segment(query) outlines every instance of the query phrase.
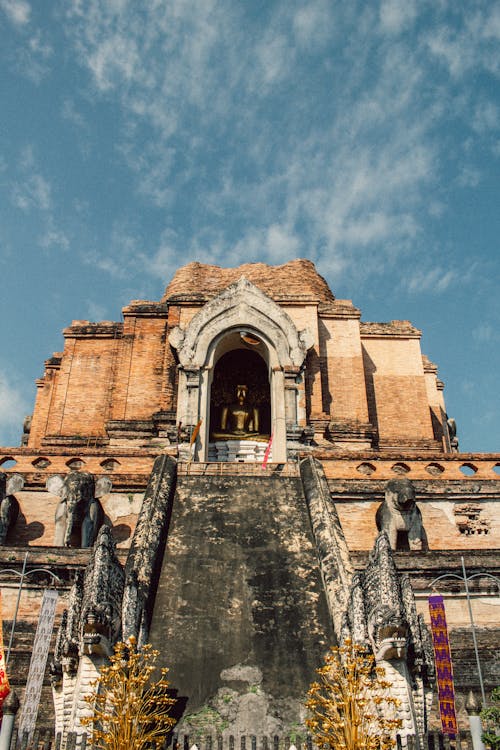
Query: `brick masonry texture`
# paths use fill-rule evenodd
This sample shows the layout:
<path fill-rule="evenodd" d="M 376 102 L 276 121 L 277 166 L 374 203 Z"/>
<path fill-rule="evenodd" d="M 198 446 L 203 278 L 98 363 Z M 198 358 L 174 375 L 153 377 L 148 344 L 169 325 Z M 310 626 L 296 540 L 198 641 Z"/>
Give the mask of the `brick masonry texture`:
<path fill-rule="evenodd" d="M 374 445 L 384 449 L 399 444 L 442 448 L 444 404 L 435 366 L 423 359 L 420 349 L 420 332 L 407 321 L 392 321 L 388 323 L 359 323 L 359 312 L 350 301 L 336 299 L 311 262 L 306 260 L 296 260 L 279 266 L 248 264 L 230 270 L 193 262 L 178 270 L 168 286 L 163 300 L 158 302 L 135 301 L 123 310 L 124 323 L 76 321 L 64 331 L 65 343 L 64 351 L 47 360 L 44 377 L 37 382 L 38 392 L 28 444 L 32 448 L 59 444 L 62 438 L 105 444 L 116 439 L 119 423 L 126 423 L 131 436 L 136 430 L 136 444 L 147 445 L 147 434 L 155 438 L 153 419 L 158 412 L 176 413 L 178 378 L 176 355 L 168 340 L 169 334 L 178 324 L 185 329 L 204 303 L 244 276 L 283 307 L 300 331 L 306 329 L 314 341 L 306 359 L 304 402 L 300 404 L 302 427 L 310 420 L 323 420 L 315 429 L 316 438 L 321 440 L 321 431 L 330 419 L 342 433 L 344 447 L 350 430 L 372 429 Z"/>
<path fill-rule="evenodd" d="M 178 270 L 167 287 L 163 300 L 167 301 L 178 296 L 197 296 L 204 300 L 210 299 L 243 276 L 253 283 L 274 299 L 290 297 L 309 297 L 324 302 L 333 302 L 334 297 L 326 282 L 317 272 L 312 261 L 300 259 L 278 266 L 271 267 L 262 263 L 245 264 L 236 268 L 229 269 L 193 262 Z"/>
<path fill-rule="evenodd" d="M 324 503 L 335 511 L 345 543 L 345 556 L 356 571 L 364 568 L 376 535 L 375 515 L 389 480 L 404 476 L 413 482 L 429 549 L 424 552 L 396 552 L 398 570 L 409 573 L 419 609 L 428 622 L 426 599 L 432 580 L 444 572 L 460 574 L 462 554 L 470 572 L 488 571 L 500 575 L 500 455 L 451 453 L 443 427 L 446 409 L 437 367 L 420 352 L 420 332 L 409 321 L 365 322 L 350 300 L 338 300 L 310 261 L 295 260 L 277 267 L 251 263 L 230 270 L 193 262 L 177 271 L 160 301 L 134 300 L 123 311 L 124 323 L 75 321 L 64 330 L 64 349 L 46 360 L 44 376 L 37 381 L 37 397 L 27 446 L 0 449 L 0 471 L 22 474 L 25 485 L 16 495 L 20 513 L 0 553 L 0 569 L 20 568 L 27 551 L 30 568 L 47 566 L 62 579 L 58 618 L 66 603 L 71 580 L 88 562 L 90 550 L 54 548 L 55 511 L 60 498 L 46 491 L 47 478 L 76 468 L 110 478 L 113 486 L 100 500 L 118 548 L 119 559 L 125 564 L 154 462 L 160 453 L 179 458 L 176 409 L 179 390 L 179 353 L 168 341 L 176 327 L 185 330 L 204 304 L 244 276 L 272 299 L 289 315 L 298 332 L 307 330 L 311 343 L 303 372 L 288 371 L 286 388 L 297 390 L 298 415 L 294 459 L 262 470 L 259 464 L 181 463 L 150 635 L 171 670 L 170 677 L 182 695 L 189 696 L 188 712 L 231 705 L 235 712 L 251 702 L 265 734 L 293 725 L 300 713 L 300 701 L 333 633 L 297 461 L 310 456 L 320 461 L 326 484 Z M 458 586 L 445 588 L 461 720 L 465 727 L 464 696 L 468 687 L 478 687 L 465 599 Z M 496 588 L 481 578 L 472 590 L 473 604 L 488 687 L 499 683 Z M 19 632 L 15 639 L 14 685 L 21 692 L 44 584 L 43 578 L 27 583 L 21 601 Z M 2 595 L 6 639 L 16 599 L 16 577 L 5 574 Z M 51 699 L 46 681 L 42 719 L 50 721 Z"/>

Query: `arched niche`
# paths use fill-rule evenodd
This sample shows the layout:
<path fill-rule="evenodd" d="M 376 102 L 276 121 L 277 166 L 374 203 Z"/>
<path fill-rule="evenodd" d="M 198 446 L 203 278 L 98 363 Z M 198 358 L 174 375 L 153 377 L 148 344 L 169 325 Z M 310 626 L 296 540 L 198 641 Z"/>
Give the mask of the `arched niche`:
<path fill-rule="evenodd" d="M 258 424 L 253 427 L 260 439 L 269 439 L 271 434 L 271 399 L 269 366 L 261 352 L 256 350 L 263 348 L 261 342 L 256 338 L 238 334 L 238 340 L 234 348 L 222 354 L 215 363 L 210 390 L 209 433 L 210 442 L 217 440 L 223 430 L 228 427 L 223 422 L 228 405 L 235 401 L 238 388 L 244 387 L 246 391 L 246 402 L 250 411 L 255 412 L 258 418 Z M 245 344 L 244 338 L 251 340 L 256 343 Z"/>
<path fill-rule="evenodd" d="M 244 342 L 245 336 L 255 339 L 268 369 L 270 393 L 270 417 L 273 440 L 272 461 L 286 462 L 286 426 L 295 424 L 297 419 L 295 382 L 302 377 L 302 369 L 306 354 L 313 342 L 312 337 L 307 330 L 299 332 L 288 314 L 258 288 L 242 277 L 237 283 L 230 286 L 201 309 L 185 329 L 177 327 L 169 334 L 169 342 L 177 349 L 179 361 L 179 387 L 177 421 L 186 426 L 193 426 L 202 420 L 196 452 L 197 460 L 207 460 L 210 425 L 210 397 L 215 365 L 225 353 L 236 350 L 242 350 L 253 345 Z"/>

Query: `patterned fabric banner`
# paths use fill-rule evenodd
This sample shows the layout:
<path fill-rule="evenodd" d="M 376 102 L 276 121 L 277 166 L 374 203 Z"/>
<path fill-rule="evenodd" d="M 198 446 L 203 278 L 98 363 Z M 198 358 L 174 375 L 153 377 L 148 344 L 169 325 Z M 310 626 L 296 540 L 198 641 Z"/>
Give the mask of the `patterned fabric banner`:
<path fill-rule="evenodd" d="M 4 628 L 0 627 L 0 711 L 4 700 L 10 691 L 10 687 L 6 671 L 5 655 L 4 651 L 3 636 L 3 629 Z M 1 597 L 0 599 L 0 619 L 1 617 Z M 3 618 L 1 621 L 3 622 Z"/>
<path fill-rule="evenodd" d="M 58 597 L 57 591 L 50 589 L 45 589 L 34 641 L 26 687 L 19 723 L 19 737 L 26 731 L 30 737 L 35 728 L 47 660 L 53 628 Z"/>
<path fill-rule="evenodd" d="M 264 456 L 261 468 L 264 470 L 266 469 L 270 454 L 272 445 L 273 438 L 273 434 L 271 434 L 269 441 L 266 447 Z"/>
<path fill-rule="evenodd" d="M 432 595 L 428 599 L 434 650 L 437 679 L 440 714 L 443 733 L 454 737 L 457 733 L 457 724 L 455 708 L 453 674 L 443 596 L 439 595 Z"/>

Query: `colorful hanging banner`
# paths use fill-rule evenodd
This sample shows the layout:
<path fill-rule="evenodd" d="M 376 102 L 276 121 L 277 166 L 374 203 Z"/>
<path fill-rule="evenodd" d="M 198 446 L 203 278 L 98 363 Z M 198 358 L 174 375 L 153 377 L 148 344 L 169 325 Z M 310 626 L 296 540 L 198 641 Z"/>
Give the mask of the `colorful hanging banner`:
<path fill-rule="evenodd" d="M 5 654 L 4 650 L 3 637 L 3 629 L 4 628 L 0 627 L 0 711 L 4 700 L 10 691 L 10 687 L 6 670 Z M 0 619 L 1 617 L 1 593 L 0 595 Z M 4 619 L 1 619 L 2 624 Z"/>
<path fill-rule="evenodd" d="M 268 444 L 267 444 L 261 468 L 264 470 L 266 469 L 270 454 L 272 445 L 273 438 L 273 434 L 271 434 Z"/>
<path fill-rule="evenodd" d="M 198 437 L 203 419 L 200 419 L 194 428 L 191 437 L 189 445 L 189 454 L 188 463 L 190 464 L 193 460 L 195 455 L 196 445 L 196 441 Z"/>
<path fill-rule="evenodd" d="M 30 739 L 35 728 L 47 660 L 53 628 L 58 595 L 57 591 L 50 589 L 45 589 L 43 597 L 30 663 L 24 698 L 21 709 L 21 713 L 19 721 L 19 738 L 26 732 Z"/>
<path fill-rule="evenodd" d="M 190 441 L 190 446 L 194 445 L 199 433 L 203 419 L 201 418 L 197 423 L 192 433 Z"/>
<path fill-rule="evenodd" d="M 443 734 L 449 735 L 453 737 L 458 733 L 455 707 L 453 673 L 444 603 L 442 595 L 431 595 L 428 600 L 434 649 L 438 691 L 439 707 Z"/>

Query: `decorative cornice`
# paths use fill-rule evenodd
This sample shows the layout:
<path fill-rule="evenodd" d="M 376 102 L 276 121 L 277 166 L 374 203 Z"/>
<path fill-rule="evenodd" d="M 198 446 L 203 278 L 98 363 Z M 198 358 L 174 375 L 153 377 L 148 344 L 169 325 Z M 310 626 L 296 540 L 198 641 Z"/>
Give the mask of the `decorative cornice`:
<path fill-rule="evenodd" d="M 412 338 L 421 339 L 421 331 L 413 326 L 410 321 L 404 320 L 395 320 L 388 322 L 360 322 L 360 332 L 362 338 L 394 337 L 403 338 Z"/>

